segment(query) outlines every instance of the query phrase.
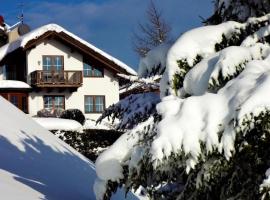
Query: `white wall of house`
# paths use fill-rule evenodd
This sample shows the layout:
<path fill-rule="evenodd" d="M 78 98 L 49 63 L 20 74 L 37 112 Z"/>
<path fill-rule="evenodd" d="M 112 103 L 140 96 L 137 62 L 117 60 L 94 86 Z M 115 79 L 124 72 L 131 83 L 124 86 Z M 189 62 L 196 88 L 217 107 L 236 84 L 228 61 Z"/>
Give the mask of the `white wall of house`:
<path fill-rule="evenodd" d="M 78 52 L 74 51 L 73 51 L 68 47 L 61 43 L 55 40 L 51 40 L 47 39 L 42 42 L 36 45 L 36 47 L 26 53 L 27 59 L 27 65 L 28 75 L 32 72 L 36 70 L 41 70 L 43 69 L 42 56 L 45 55 L 56 55 L 63 56 L 64 58 L 64 70 L 82 70 L 83 68 L 83 57 Z M 31 76 L 28 76 L 28 82 L 30 77 Z"/>
<path fill-rule="evenodd" d="M 43 91 L 38 93 L 34 92 L 29 94 L 29 111 L 30 115 L 36 115 L 37 111 L 43 109 L 44 102 L 43 101 L 43 95 L 65 95 L 65 109 L 77 108 L 83 111 L 87 118 L 96 119 L 100 116 L 100 114 L 85 114 L 84 110 L 84 95 L 104 95 L 105 99 L 106 107 L 110 105 L 119 101 L 119 88 L 118 79 L 108 70 L 104 68 L 104 78 L 96 77 L 83 77 L 83 85 L 76 91 L 72 93 L 68 91 L 60 92 L 56 90 L 49 92 Z M 28 83 L 30 83 L 29 76 L 30 78 L 30 73 L 36 70 L 42 70 L 42 55 L 62 55 L 64 58 L 64 70 L 83 70 L 83 57 L 78 52 L 74 52 L 68 47 L 54 40 L 46 40 L 39 44 L 33 49 L 27 52 L 28 79 Z"/>

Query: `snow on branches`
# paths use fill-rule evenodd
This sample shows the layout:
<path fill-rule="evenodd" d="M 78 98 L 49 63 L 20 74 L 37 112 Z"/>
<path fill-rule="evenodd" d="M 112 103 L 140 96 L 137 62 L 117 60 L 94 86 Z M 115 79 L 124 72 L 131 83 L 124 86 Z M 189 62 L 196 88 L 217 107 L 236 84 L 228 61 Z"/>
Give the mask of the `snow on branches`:
<path fill-rule="evenodd" d="M 181 36 L 170 49 L 167 56 L 166 67 L 161 83 L 161 94 L 162 100 L 153 111 L 153 113 L 141 120 L 110 149 L 101 154 L 98 160 L 97 171 L 106 168 L 108 161 L 115 160 L 119 152 L 123 153 L 117 160 L 114 170 L 105 177 L 98 174 L 103 186 L 101 197 L 112 191 L 111 182 L 115 183 L 114 187 L 122 185 L 128 190 L 144 187 L 151 198 L 156 199 L 234 199 L 267 199 L 270 190 L 269 173 L 264 174 L 269 167 L 270 147 L 270 60 L 269 32 L 268 30 L 270 14 L 259 18 L 252 18 L 243 23 L 229 21 L 219 25 L 202 27 L 189 31 Z M 131 131 L 132 135 L 131 139 L 127 139 Z M 146 102 L 140 102 L 143 108 Z M 139 116 L 145 116 L 142 111 Z M 245 186 L 238 188 L 239 184 Z"/>

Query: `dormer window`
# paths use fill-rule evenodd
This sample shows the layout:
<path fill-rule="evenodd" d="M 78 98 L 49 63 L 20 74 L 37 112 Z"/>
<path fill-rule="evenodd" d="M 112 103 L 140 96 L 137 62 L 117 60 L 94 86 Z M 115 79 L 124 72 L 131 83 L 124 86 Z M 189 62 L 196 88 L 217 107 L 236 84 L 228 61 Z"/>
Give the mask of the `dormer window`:
<path fill-rule="evenodd" d="M 95 67 L 88 63 L 84 62 L 83 73 L 85 78 L 86 77 L 102 77 L 104 76 L 104 72 L 103 68 L 97 67 Z"/>

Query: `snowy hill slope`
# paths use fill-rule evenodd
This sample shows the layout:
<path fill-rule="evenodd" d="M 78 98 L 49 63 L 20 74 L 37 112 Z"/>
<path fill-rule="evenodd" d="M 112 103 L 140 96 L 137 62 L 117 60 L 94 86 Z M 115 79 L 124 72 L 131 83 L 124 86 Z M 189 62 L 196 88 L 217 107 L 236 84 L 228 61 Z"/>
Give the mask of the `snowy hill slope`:
<path fill-rule="evenodd" d="M 66 144 L 44 129 L 16 108 L 1 97 L 0 98 L 0 105 L 1 109 L 0 116 L 0 178 L 0 199 L 16 200 L 42 199 L 58 200 L 61 199 L 69 200 L 76 199 L 96 199 L 92 191 L 93 181 L 96 175 L 93 164 Z"/>

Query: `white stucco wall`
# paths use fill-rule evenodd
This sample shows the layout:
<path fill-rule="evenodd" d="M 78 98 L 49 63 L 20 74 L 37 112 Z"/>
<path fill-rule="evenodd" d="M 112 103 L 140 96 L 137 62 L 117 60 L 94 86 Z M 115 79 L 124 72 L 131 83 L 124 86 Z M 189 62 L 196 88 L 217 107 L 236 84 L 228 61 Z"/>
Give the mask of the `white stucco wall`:
<path fill-rule="evenodd" d="M 106 108 L 110 105 L 119 101 L 119 88 L 118 81 L 111 72 L 104 68 L 104 78 L 94 77 L 83 77 L 83 85 L 79 87 L 77 91 L 71 93 L 67 90 L 60 92 L 58 90 L 54 90 L 48 93 L 46 90 L 39 92 L 33 92 L 29 94 L 29 111 L 30 115 L 36 115 L 37 111 L 41 110 L 44 104 L 43 101 L 43 95 L 65 95 L 65 109 L 77 108 L 83 111 L 87 118 L 96 119 L 100 116 L 100 114 L 85 114 L 84 112 L 84 95 L 105 95 Z M 77 52 L 72 52 L 70 48 L 54 40 L 47 40 L 39 44 L 33 49 L 27 52 L 28 79 L 28 83 L 30 73 L 36 70 L 42 70 L 42 55 L 62 55 L 64 58 L 64 70 L 83 70 L 83 57 Z"/>

